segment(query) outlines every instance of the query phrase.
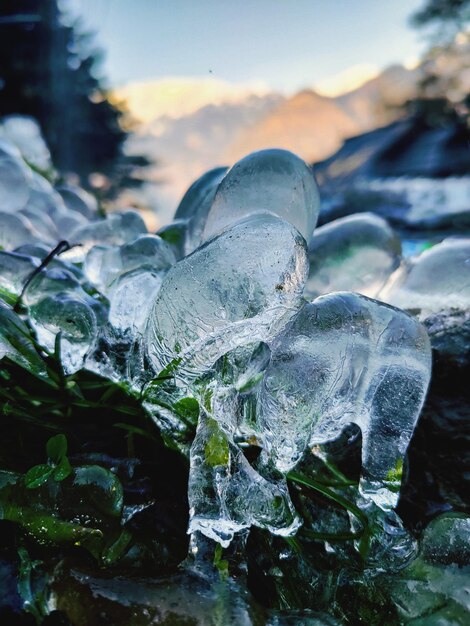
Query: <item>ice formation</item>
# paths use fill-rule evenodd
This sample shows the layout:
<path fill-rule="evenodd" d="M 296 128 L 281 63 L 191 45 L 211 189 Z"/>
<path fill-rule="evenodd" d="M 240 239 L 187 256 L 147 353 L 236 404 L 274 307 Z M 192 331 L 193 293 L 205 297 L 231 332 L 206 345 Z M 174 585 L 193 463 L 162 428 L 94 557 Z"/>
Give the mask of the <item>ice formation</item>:
<path fill-rule="evenodd" d="M 416 320 L 397 309 L 357 294 L 341 292 L 320 297 L 310 304 L 305 304 L 290 324 L 274 341 L 270 363 L 267 368 L 258 399 L 259 432 L 264 441 L 264 464 L 272 464 L 283 473 L 293 468 L 300 459 L 306 448 L 337 438 L 348 423 L 356 423 L 361 429 L 363 438 L 361 487 L 363 494 L 385 509 L 395 506 L 398 495 L 387 488 L 387 477 L 401 464 L 424 400 L 431 373 L 431 350 L 426 331 Z"/>
<path fill-rule="evenodd" d="M 110 322 L 116 328 L 124 331 L 131 329 L 142 331 L 149 315 L 149 309 L 159 290 L 165 273 L 177 261 L 169 244 L 156 235 L 142 235 L 132 242 L 117 246 L 95 246 L 89 251 L 85 260 L 85 272 L 89 279 L 103 293 L 110 299 Z"/>
<path fill-rule="evenodd" d="M 184 368 L 202 373 L 212 366 L 219 357 L 234 348 L 250 341 L 271 339 L 298 309 L 307 271 L 307 258 L 304 240 L 293 226 L 274 216 L 263 214 L 253 216 L 238 223 L 198 249 L 169 270 L 155 301 L 147 327 L 148 352 L 157 372 L 175 359 L 182 359 Z"/>
<path fill-rule="evenodd" d="M 203 234 L 203 240 L 208 240 L 228 226 L 243 218 L 256 213 L 265 212 L 276 215 L 294 225 L 308 242 L 313 233 L 318 217 L 320 206 L 319 192 L 312 171 L 305 162 L 291 152 L 284 150 L 271 149 L 253 153 L 238 161 L 229 171 L 218 186 L 212 206 L 209 212 Z"/>
<path fill-rule="evenodd" d="M 415 310 L 420 310 L 423 318 L 432 313 L 453 307 L 463 309 L 470 307 L 470 239 L 447 239 L 411 260 L 393 275 L 380 294 L 380 299 L 402 309 Z"/>
<path fill-rule="evenodd" d="M 336 220 L 315 230 L 314 234 L 309 244 L 310 270 L 305 290 L 305 297 L 312 298 L 331 292 L 347 290 L 371 297 L 376 297 L 393 271 L 397 269 L 401 260 L 401 243 L 386 221 L 372 213 L 361 213 Z"/>
<path fill-rule="evenodd" d="M 3 212 L 13 213 L 23 208 L 26 204 L 30 195 L 29 184 L 30 172 L 22 160 L 19 152 L 16 147 L 5 141 L 0 139 L 0 210 Z"/>
<path fill-rule="evenodd" d="M 219 185 L 226 173 L 228 168 L 224 167 L 219 167 L 205 173 L 191 185 L 183 197 L 176 211 L 175 216 L 175 220 L 185 220 L 187 223 L 187 228 L 185 246 L 185 253 L 188 254 L 198 247 L 202 242 L 202 235 L 215 194 Z"/>
<path fill-rule="evenodd" d="M 343 219 L 319 229 L 312 237 L 319 210 L 318 190 L 311 170 L 300 158 L 285 150 L 266 150 L 249 155 L 230 168 L 216 168 L 195 181 L 179 205 L 174 223 L 150 235 L 140 215 L 133 211 L 100 216 L 96 201 L 77 186 L 57 187 L 28 167 L 25 154 L 3 139 L 0 143 L 0 338 L 0 355 L 41 369 L 42 365 L 21 316 L 26 315 L 38 341 L 51 354 L 60 343 L 60 357 L 66 374 L 85 367 L 117 380 L 145 382 L 169 367 L 175 378 L 160 405 L 145 404 L 153 415 L 167 415 L 170 425 L 176 403 L 187 396 L 198 400 L 199 418 L 195 439 L 190 447 L 190 527 L 227 546 L 235 532 L 257 525 L 280 535 L 294 534 L 300 522 L 289 495 L 285 476 L 312 445 L 332 440 L 351 422 L 361 427 L 363 439 L 363 467 L 358 504 L 374 516 L 381 534 L 387 535 L 387 523 L 397 537 L 402 531 L 392 510 L 398 496 L 388 483 L 400 466 L 426 393 L 430 372 L 430 350 L 427 335 L 416 320 L 395 308 L 354 293 L 331 293 L 308 303 L 303 297 L 345 288 L 374 296 L 398 264 L 401 249 L 386 223 L 370 214 Z M 469 305 L 469 243 L 445 242 L 398 271 L 383 292 L 391 303 L 407 308 Z M 253 439 L 262 451 L 256 464 L 249 463 L 237 441 Z M 21 130 L 10 123 L 9 128 L 25 151 Z"/>

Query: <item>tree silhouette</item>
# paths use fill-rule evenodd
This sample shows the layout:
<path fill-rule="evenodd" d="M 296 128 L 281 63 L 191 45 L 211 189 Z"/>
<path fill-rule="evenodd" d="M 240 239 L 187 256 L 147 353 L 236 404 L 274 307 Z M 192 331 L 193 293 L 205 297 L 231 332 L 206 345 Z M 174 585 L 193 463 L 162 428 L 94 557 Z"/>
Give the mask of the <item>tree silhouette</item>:
<path fill-rule="evenodd" d="M 0 5 L 0 115 L 18 113 L 34 116 L 40 124 L 51 151 L 54 163 L 60 172 L 78 174 L 82 183 L 87 186 L 98 177 L 92 175 L 99 174 L 105 190 L 110 193 L 119 186 L 136 184 L 140 181 L 133 175 L 135 167 L 146 165 L 145 159 L 125 157 L 121 149 L 127 134 L 123 127 L 125 112 L 110 102 L 106 91 L 96 71 L 101 57 L 100 52 L 92 47 L 92 36 L 81 31 L 78 24 L 67 24 L 56 0 L 1 0 Z"/>

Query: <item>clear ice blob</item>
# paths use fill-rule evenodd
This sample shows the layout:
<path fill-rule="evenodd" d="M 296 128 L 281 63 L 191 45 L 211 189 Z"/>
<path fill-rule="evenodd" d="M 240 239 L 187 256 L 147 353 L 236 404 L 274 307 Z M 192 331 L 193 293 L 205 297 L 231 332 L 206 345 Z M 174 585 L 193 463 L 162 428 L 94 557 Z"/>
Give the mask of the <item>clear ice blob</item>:
<path fill-rule="evenodd" d="M 38 210 L 37 208 L 27 206 L 17 214 L 24 216 L 32 225 L 39 236 L 42 242 L 52 244 L 58 241 L 60 237 L 56 225 L 51 218 L 46 212 Z"/>
<path fill-rule="evenodd" d="M 118 246 L 96 246 L 90 249 L 86 257 L 84 267 L 85 273 L 91 282 L 102 292 L 106 293 L 113 282 L 119 275 L 137 270 L 142 271 L 149 270 L 155 274 L 166 271 L 177 262 L 172 247 L 158 235 L 140 235 L 135 241 Z"/>
<path fill-rule="evenodd" d="M 40 242 L 40 236 L 31 223 L 25 216 L 18 213 L 14 214 L 0 211 L 0 248 L 9 251 L 14 249 L 24 244 Z"/>
<path fill-rule="evenodd" d="M 175 220 L 187 220 L 187 229 L 185 251 L 186 255 L 198 247 L 202 241 L 202 235 L 218 186 L 224 177 L 228 169 L 227 167 L 218 167 L 207 172 L 195 181 L 189 188 L 184 195 L 175 213 Z"/>
<path fill-rule="evenodd" d="M 144 222 L 142 218 L 136 211 L 129 210 L 122 212 L 110 213 L 103 219 L 88 223 L 78 228 L 70 235 L 69 242 L 75 247 L 63 256 L 74 262 L 83 262 L 89 249 L 96 245 L 109 245 L 118 246 L 126 243 L 130 243 L 142 234 L 147 234 L 147 230 Z"/>
<path fill-rule="evenodd" d="M 257 341 L 272 339 L 279 330 L 295 313 L 300 305 L 307 269 L 306 245 L 302 237 L 292 225 L 274 216 L 265 214 L 253 216 L 238 223 L 198 249 L 169 270 L 153 305 L 146 329 L 146 339 L 148 355 L 157 372 L 175 359 L 180 359 L 187 371 L 200 372 L 207 370 L 224 354 L 238 346 Z"/>
<path fill-rule="evenodd" d="M 401 242 L 385 220 L 371 213 L 361 213 L 336 220 L 315 230 L 314 234 L 309 244 L 310 269 L 304 294 L 309 299 L 335 291 L 353 291 L 369 297 L 376 297 L 392 273 L 399 267 L 401 259 Z"/>
<path fill-rule="evenodd" d="M 44 171 L 48 171 L 52 170 L 52 163 L 50 153 L 41 131 L 39 124 L 33 117 L 21 115 L 10 115 L 2 118 L 0 126 L 0 137 L 2 136 L 15 145 L 25 160 L 32 165 Z"/>
<path fill-rule="evenodd" d="M 171 246 L 177 260 L 179 260 L 184 257 L 187 253 L 188 224 L 188 220 L 181 219 L 177 219 L 158 230 L 156 234 L 159 236 Z"/>
<path fill-rule="evenodd" d="M 96 338 L 97 332 L 97 319 L 93 308 L 83 299 L 78 299 L 75 294 L 57 293 L 43 297 L 36 303 L 29 307 L 30 320 L 36 332 L 39 343 L 50 351 L 54 351 L 56 336 L 61 332 L 60 351 L 60 357 L 65 373 L 70 374 L 80 369 Z"/>
<path fill-rule="evenodd" d="M 19 152 L 12 144 L 4 140 L 0 139 L 0 211 L 4 212 L 15 213 L 25 207 L 30 195 L 29 182 L 30 184 L 30 173 Z"/>
<path fill-rule="evenodd" d="M 24 286 L 28 279 L 39 265 L 39 261 L 26 254 L 22 254 L 13 252 L 0 251 L 0 289 L 8 294 L 18 297 L 21 293 Z"/>
<path fill-rule="evenodd" d="M 308 242 L 312 235 L 318 218 L 320 203 L 318 188 L 311 168 L 301 159 L 287 150 L 271 149 L 253 153 L 243 158 L 234 165 L 220 182 L 208 215 L 202 238 L 206 241 L 240 219 L 258 213 L 272 213 L 294 225 Z"/>
<path fill-rule="evenodd" d="M 362 430 L 362 471 L 360 487 L 363 496 L 385 510 L 395 507 L 398 496 L 396 485 L 390 486 L 400 469 L 426 394 L 431 372 L 431 347 L 425 328 L 415 319 L 393 307 L 357 294 L 341 292 L 320 297 L 310 304 L 305 304 L 298 314 L 273 343 L 271 359 L 259 392 L 258 409 L 259 431 L 264 440 L 265 461 L 285 473 L 294 467 L 308 447 L 336 439 L 348 424 L 355 423 Z"/>
<path fill-rule="evenodd" d="M 56 190 L 62 198 L 67 209 L 78 213 L 89 220 L 95 219 L 98 211 L 98 204 L 95 197 L 81 188 L 71 184 L 57 187 Z"/>
<path fill-rule="evenodd" d="M 470 239 L 446 239 L 441 243 L 424 252 L 411 260 L 394 274 L 379 295 L 380 299 L 402 309 L 417 311 L 422 319 L 431 314 L 450 308 L 467 309 L 470 305 Z"/>
<path fill-rule="evenodd" d="M 291 502 L 285 480 L 270 480 L 262 476 L 249 464 L 242 451 L 233 441 L 233 436 L 236 426 L 235 420 L 237 399 L 235 394 L 229 392 L 226 396 L 220 387 L 213 393 L 211 415 L 200 414 L 196 436 L 190 449 L 190 471 L 188 491 L 190 510 L 189 533 L 200 532 L 225 547 L 229 545 L 235 533 L 252 526 L 264 528 L 275 534 L 286 536 L 293 535 L 300 525 L 300 521 Z"/>

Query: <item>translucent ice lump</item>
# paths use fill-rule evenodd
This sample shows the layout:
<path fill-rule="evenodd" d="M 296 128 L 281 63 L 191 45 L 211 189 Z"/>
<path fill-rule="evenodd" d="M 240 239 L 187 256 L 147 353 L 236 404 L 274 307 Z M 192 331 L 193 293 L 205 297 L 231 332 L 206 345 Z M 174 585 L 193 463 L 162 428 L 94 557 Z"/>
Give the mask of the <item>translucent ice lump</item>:
<path fill-rule="evenodd" d="M 218 186 L 225 175 L 228 168 L 224 167 L 218 167 L 207 172 L 195 181 L 186 192 L 181 201 L 175 213 L 175 220 L 182 220 L 186 221 L 187 225 L 185 245 L 185 254 L 189 253 L 198 247 L 202 241 L 202 235 L 211 206 Z"/>
<path fill-rule="evenodd" d="M 430 378 L 431 364 L 430 344 L 425 329 L 414 319 L 397 309 L 359 295 L 350 293 L 335 293 L 317 298 L 313 303 L 305 305 L 272 345 L 271 361 L 266 371 L 259 395 L 258 415 L 260 435 L 265 441 L 265 461 L 285 473 L 294 467 L 307 447 L 337 438 L 348 423 L 355 423 L 361 428 L 363 437 L 361 490 L 379 506 L 387 509 L 396 505 L 397 494 L 388 488 L 389 477 L 401 464 L 424 400 Z"/>
<path fill-rule="evenodd" d="M 37 272 L 40 265 L 40 259 L 16 253 L 0 252 L 0 289 L 9 296 L 12 302 L 22 296 L 22 302 L 27 308 L 30 322 L 36 333 L 39 343 L 53 353 L 57 334 L 61 333 L 61 359 L 64 370 L 68 373 L 74 372 L 83 365 L 83 361 L 97 337 L 98 327 L 104 323 L 107 317 L 105 304 L 93 297 L 85 291 L 74 273 L 68 270 L 66 264 L 58 262 Z"/>
<path fill-rule="evenodd" d="M 2 118 L 0 125 L 0 138 L 3 137 L 16 146 L 22 156 L 27 162 L 44 171 L 52 169 L 51 156 L 43 136 L 39 125 L 35 119 L 29 116 L 17 115 L 10 115 Z"/>
<path fill-rule="evenodd" d="M 470 307 L 470 239 L 448 239 L 424 252 L 419 256 L 411 260 L 393 275 L 380 294 L 380 299 L 402 309 L 419 310 L 422 318 L 430 314 L 454 307 L 464 309 Z"/>
<path fill-rule="evenodd" d="M 238 161 L 229 171 L 218 186 L 212 206 L 209 212 L 202 239 L 207 240 L 220 232 L 228 226 L 249 215 L 265 212 L 276 215 L 294 225 L 308 242 L 311 237 L 317 221 L 320 205 L 319 193 L 312 170 L 297 156 L 286 150 L 271 149 L 253 153 Z"/>
<path fill-rule="evenodd" d="M 157 235 L 142 235 L 132 242 L 118 246 L 95 246 L 88 252 L 85 262 L 85 272 L 91 281 L 103 293 L 110 299 L 110 309 L 109 320 L 114 327 L 120 330 L 134 329 L 134 331 L 141 331 L 146 323 L 151 305 L 157 294 L 165 274 L 176 261 L 174 253 L 170 245 Z"/>
<path fill-rule="evenodd" d="M 0 138 L 0 211 L 4 212 L 13 213 L 23 208 L 26 204 L 30 195 L 29 184 L 29 171 L 22 159 L 20 154 L 16 147 Z"/>
<path fill-rule="evenodd" d="M 90 249 L 86 257 L 84 267 L 85 273 L 100 291 L 106 294 L 110 286 L 117 276 L 135 270 L 151 270 L 156 272 L 168 270 L 176 261 L 174 253 L 168 243 L 156 235 L 146 235 L 140 236 L 132 242 L 117 246 L 98 245 Z"/>
<path fill-rule="evenodd" d="M 95 245 L 103 244 L 116 246 L 131 242 L 141 235 L 147 233 L 147 229 L 142 218 L 136 211 L 129 210 L 122 212 L 110 213 L 105 218 L 92 222 L 87 221 L 82 226 L 78 226 L 70 235 L 70 243 L 76 247 L 64 256 L 69 259 L 75 262 L 82 262 L 85 258 L 87 252 Z"/>
<path fill-rule="evenodd" d="M 150 358 L 157 372 L 176 358 L 181 359 L 186 366 L 197 371 L 203 371 L 213 365 L 218 358 L 235 347 L 258 340 L 263 341 L 274 336 L 299 307 L 307 270 L 305 242 L 296 229 L 286 222 L 276 217 L 265 214 L 251 217 L 238 223 L 198 249 L 171 268 L 167 274 L 153 306 L 147 328 L 147 346 Z"/>
<path fill-rule="evenodd" d="M 352 291 L 371 297 L 377 297 L 378 293 L 392 273 L 398 268 L 401 258 L 401 243 L 386 221 L 372 213 L 361 213 L 336 220 L 315 230 L 314 234 L 309 244 L 310 270 L 305 290 L 305 297 L 312 298 L 331 292 L 345 290 Z"/>

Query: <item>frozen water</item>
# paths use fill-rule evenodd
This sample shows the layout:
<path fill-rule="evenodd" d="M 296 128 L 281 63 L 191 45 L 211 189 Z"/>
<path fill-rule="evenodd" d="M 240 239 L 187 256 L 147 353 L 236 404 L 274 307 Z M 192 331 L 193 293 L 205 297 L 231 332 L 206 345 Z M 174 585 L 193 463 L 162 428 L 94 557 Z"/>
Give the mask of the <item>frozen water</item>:
<path fill-rule="evenodd" d="M 20 214 L 14 214 L 0 211 L 0 248 L 7 250 L 12 250 L 24 244 L 39 242 L 40 238 L 39 233 L 37 233 L 29 220 L 24 216 Z"/>
<path fill-rule="evenodd" d="M 25 254 L 14 253 L 12 252 L 0 251 L 0 287 L 8 293 L 15 296 L 19 296 L 25 283 L 29 277 L 39 265 L 38 261 Z"/>
<path fill-rule="evenodd" d="M 425 530 L 421 541 L 419 556 L 411 565 L 402 571 L 399 577 L 388 578 L 385 583 L 396 606 L 402 623 L 424 626 L 432 625 L 439 626 L 463 625 L 468 623 L 470 610 L 470 518 L 457 514 L 446 514 L 434 519 Z"/>
<path fill-rule="evenodd" d="M 335 293 L 316 299 L 312 304 L 306 304 L 273 344 L 271 360 L 259 393 L 259 428 L 271 463 L 284 473 L 294 467 L 307 447 L 337 438 L 348 423 L 355 423 L 361 428 L 363 438 L 361 487 L 363 494 L 385 509 L 395 506 L 397 499 L 396 490 L 389 489 L 389 484 L 401 464 L 422 406 L 430 378 L 431 362 L 430 344 L 425 329 L 414 319 L 400 311 L 377 301 L 353 293 Z"/>
<path fill-rule="evenodd" d="M 458 513 L 456 514 L 444 514 L 433 520 L 426 528 L 423 534 L 421 548 L 420 557 L 430 564 L 445 566 L 454 563 L 460 566 L 470 566 L 470 517 Z"/>
<path fill-rule="evenodd" d="M 31 340 L 29 331 L 26 325 L 17 314 L 12 311 L 12 310 L 0 300 L 0 359 L 7 356 L 13 361 L 23 367 L 37 374 L 46 374 L 46 369 L 44 363 L 37 353 Z"/>
<path fill-rule="evenodd" d="M 380 293 L 380 299 L 400 308 L 412 310 L 420 310 L 423 318 L 430 314 L 453 307 L 463 309 L 470 307 L 470 239 L 448 239 L 424 252 L 397 271 Z"/>
<path fill-rule="evenodd" d="M 207 172 L 193 183 L 186 192 L 181 201 L 175 213 L 175 219 L 182 219 L 187 220 L 187 232 L 185 249 L 186 255 L 198 247 L 202 241 L 202 234 L 207 221 L 207 217 L 215 196 L 218 186 L 227 172 L 228 167 L 218 167 Z"/>
<path fill-rule="evenodd" d="M 77 212 L 89 220 L 96 218 L 98 210 L 98 203 L 94 197 L 79 187 L 71 185 L 66 185 L 57 187 L 56 191 L 59 193 L 63 200 L 67 209 Z"/>
<path fill-rule="evenodd" d="M 364 213 L 338 219 L 316 230 L 309 244 L 310 270 L 304 294 L 308 299 L 331 292 L 344 290 L 357 292 L 370 297 L 376 297 L 393 271 L 398 268 L 401 258 L 401 242 L 384 219 L 370 213 Z"/>
<path fill-rule="evenodd" d="M 29 172 L 17 149 L 9 143 L 0 139 L 0 211 L 5 212 L 14 213 L 23 208 L 26 204 L 30 195 L 29 184 Z"/>
<path fill-rule="evenodd" d="M 147 327 L 147 347 L 150 358 L 158 372 L 175 358 L 181 358 L 184 365 L 195 371 L 205 371 L 221 356 L 238 346 L 256 341 L 265 341 L 275 335 L 299 307 L 307 271 L 307 258 L 304 240 L 290 224 L 271 215 L 257 215 L 240 222 L 203 246 L 171 268 L 165 278 L 152 310 Z"/>
<path fill-rule="evenodd" d="M 90 249 L 86 257 L 84 268 L 87 276 L 103 293 L 107 293 L 109 288 L 118 275 L 136 270 L 143 271 L 149 270 L 156 274 L 167 271 L 177 261 L 171 246 L 157 235 L 142 235 L 134 241 L 119 246 L 96 246 Z"/>
<path fill-rule="evenodd" d="M 271 149 L 253 153 L 240 160 L 231 168 L 219 185 L 211 208 L 208 215 L 203 235 L 204 241 L 221 232 L 224 228 L 251 214 L 267 212 L 278 216 L 294 225 L 308 242 L 312 236 L 318 217 L 320 206 L 319 193 L 312 170 L 297 156 L 286 150 Z"/>
<path fill-rule="evenodd" d="M 110 302 L 109 322 L 117 329 L 122 331 L 131 330 L 133 334 L 143 332 L 154 300 L 161 288 L 164 272 L 150 270 L 133 270 L 120 275 L 111 285 L 108 294 Z"/>
<path fill-rule="evenodd" d="M 224 399 L 224 390 L 214 393 L 212 404 L 212 416 L 201 415 L 190 453 L 190 473 L 188 493 L 190 508 L 190 521 L 188 533 L 199 531 L 226 547 L 233 538 L 234 533 L 251 526 L 256 526 L 267 529 L 274 533 L 286 536 L 294 533 L 300 524 L 290 499 L 285 481 L 270 481 L 260 475 L 251 467 L 240 448 L 233 443 L 232 434 L 235 427 L 233 416 L 236 411 L 236 396 L 229 393 Z"/>
<path fill-rule="evenodd" d="M 156 234 L 168 243 L 171 247 L 175 255 L 178 261 L 186 255 L 188 230 L 188 220 L 178 219 L 158 230 Z"/>
<path fill-rule="evenodd" d="M 130 211 L 119 212 L 108 214 L 106 218 L 89 223 L 87 223 L 73 231 L 70 236 L 70 243 L 76 247 L 64 255 L 69 260 L 77 262 L 82 262 L 89 249 L 96 245 L 102 244 L 116 246 L 131 242 L 141 235 L 147 233 L 144 221 L 140 215 L 135 211 L 129 210 Z"/>
<path fill-rule="evenodd" d="M 39 343 L 53 352 L 57 334 L 61 332 L 61 362 L 66 373 L 73 373 L 82 367 L 84 359 L 96 338 L 97 330 L 97 319 L 89 299 L 78 299 L 75 294 L 57 293 L 45 296 L 29 307 L 30 320 L 36 332 Z"/>
<path fill-rule="evenodd" d="M 46 212 L 38 210 L 37 208 L 27 206 L 17 214 L 24 216 L 32 225 L 40 237 L 42 242 L 46 242 L 51 244 L 59 240 L 59 233 L 56 225 L 51 218 Z"/>
<path fill-rule="evenodd" d="M 10 115 L 2 118 L 0 126 L 0 136 L 12 142 L 18 149 L 22 156 L 27 162 L 44 171 L 52 169 L 51 155 L 42 135 L 40 127 L 36 120 L 32 117 L 20 115 Z"/>
<path fill-rule="evenodd" d="M 18 297 L 29 279 L 33 277 L 24 291 L 22 301 L 28 309 L 30 323 L 36 332 L 39 343 L 50 351 L 54 350 L 56 335 L 61 332 L 61 360 L 66 372 L 70 373 L 80 368 L 86 355 L 94 343 L 98 329 L 107 319 L 106 305 L 86 293 L 75 275 L 61 261 L 53 261 L 54 266 L 42 269 L 40 273 L 32 277 L 34 270 L 39 266 L 39 259 L 16 253 L 0 252 L 0 288 L 10 295 Z"/>

